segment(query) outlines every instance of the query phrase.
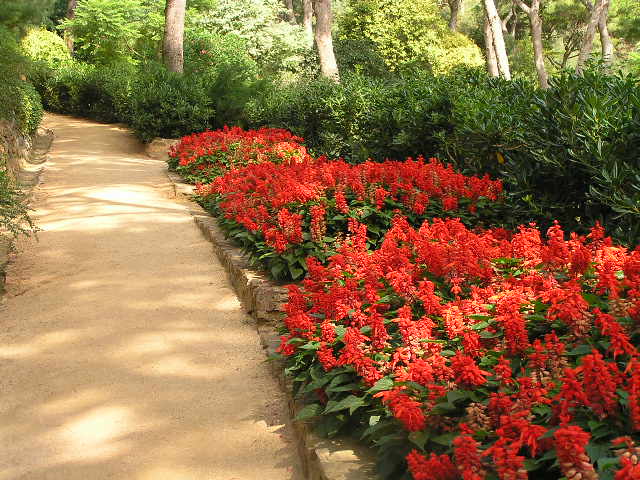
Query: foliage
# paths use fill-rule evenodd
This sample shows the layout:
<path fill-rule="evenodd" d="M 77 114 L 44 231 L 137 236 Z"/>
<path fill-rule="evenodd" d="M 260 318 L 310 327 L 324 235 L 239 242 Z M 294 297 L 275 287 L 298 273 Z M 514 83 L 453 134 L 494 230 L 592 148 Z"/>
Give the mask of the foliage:
<path fill-rule="evenodd" d="M 412 478 L 416 480 L 595 478 L 625 480 L 637 479 L 637 467 L 627 458 L 636 454 L 640 427 L 640 372 L 637 367 L 640 312 L 640 251 L 630 252 L 611 243 L 598 226 L 586 238 L 572 235 L 568 241 L 558 224 L 549 230 L 545 241 L 536 227 L 522 227 L 512 234 L 502 230 L 470 231 L 456 219 L 435 219 L 416 230 L 399 216 L 378 250 L 367 250 L 365 225 L 352 224 L 352 237 L 325 266 L 309 258 L 309 277 L 302 288 L 291 286 L 281 350 L 298 395 L 309 403 L 299 414 L 299 420 L 316 419 L 319 432 L 330 437 L 347 430 L 378 448 L 378 467 L 382 478 Z"/>
<path fill-rule="evenodd" d="M 59 68 L 54 70 L 40 68 L 33 77 L 41 94 L 46 108 L 54 112 L 69 113 L 92 118 L 106 122 L 127 121 L 129 117 L 129 98 L 136 72 L 132 66 L 125 64 L 106 66 L 98 66 L 77 62 L 71 62 Z"/>
<path fill-rule="evenodd" d="M 34 62 L 41 63 L 51 68 L 56 68 L 71 62 L 71 55 L 63 39 L 54 33 L 43 28 L 31 28 L 21 40 L 21 47 L 25 55 Z"/>
<path fill-rule="evenodd" d="M 351 7 L 340 20 L 340 36 L 355 39 L 366 38 L 374 45 L 389 67 L 393 70 L 422 69 L 426 67 L 436 74 L 446 73 L 461 65 L 475 67 L 484 66 L 483 57 L 478 47 L 468 38 L 462 34 L 450 31 L 441 15 L 437 2 L 430 0 L 402 0 L 398 1 L 382 0 L 361 0 L 352 3 Z"/>
<path fill-rule="evenodd" d="M 334 48 L 340 72 L 344 75 L 346 71 L 374 78 L 384 78 L 392 75 L 386 63 L 384 58 L 378 51 L 374 43 L 370 40 L 366 38 L 353 38 L 345 36 L 338 36 L 334 41 Z"/>
<path fill-rule="evenodd" d="M 208 10 L 203 10 L 198 17 L 197 24 L 208 30 L 221 34 L 232 34 L 245 40 L 248 53 L 260 66 L 267 73 L 297 72 L 301 67 L 311 47 L 308 43 L 303 28 L 285 21 L 284 4 L 279 0 L 220 0 Z"/>
<path fill-rule="evenodd" d="M 225 127 L 224 129 L 206 132 L 183 137 L 179 143 L 169 150 L 169 167 L 175 170 L 192 183 L 208 183 L 232 169 L 266 161 L 277 163 L 299 161 L 308 157 L 302 138 L 296 137 L 286 130 L 265 128 L 246 131 L 238 127 Z"/>
<path fill-rule="evenodd" d="M 146 65 L 138 74 L 133 84 L 130 100 L 131 109 L 129 123 L 136 135 L 143 141 L 151 141 L 154 137 L 173 138 L 178 138 L 193 132 L 203 131 L 211 127 L 215 114 L 213 100 L 207 95 L 205 83 L 206 79 L 169 72 L 160 65 Z"/>
<path fill-rule="evenodd" d="M 2 85 L 0 92 L 0 119 L 15 121 L 18 128 L 22 133 L 29 135 L 35 132 L 42 118 L 43 111 L 39 96 L 31 84 L 25 81 L 23 76 L 29 71 L 29 61 L 23 55 L 15 35 L 5 28 L 0 26 L 0 81 Z"/>
<path fill-rule="evenodd" d="M 505 211 L 504 223 L 511 226 L 536 220 L 547 229 L 556 218 L 573 230 L 583 233 L 597 220 L 604 224 L 618 241 L 631 245 L 639 242 L 637 199 L 639 168 L 633 164 L 637 142 L 638 86 L 634 78 L 591 71 L 580 77 L 573 75 L 558 76 L 547 90 L 536 90 L 527 79 L 509 82 L 488 78 L 480 71 L 458 71 L 444 76 L 413 76 L 398 80 L 381 81 L 359 76 L 348 77 L 339 85 L 324 81 L 294 83 L 274 89 L 249 104 L 247 115 L 251 126 L 267 125 L 289 129 L 305 139 L 311 150 L 354 161 L 412 156 L 427 152 L 441 156 L 466 172 L 478 174 L 488 173 L 503 180 L 510 209 Z"/>
<path fill-rule="evenodd" d="M 4 159 L 0 158 L 0 231 L 6 232 L 15 237 L 19 235 L 28 235 L 34 231 L 35 227 L 29 215 L 28 199 L 24 194 L 21 189 L 16 186 L 11 176 L 4 166 Z"/>
<path fill-rule="evenodd" d="M 42 120 L 44 112 L 40 96 L 33 85 L 27 82 L 20 82 L 12 93 L 16 95 L 16 101 L 18 105 L 14 113 L 16 122 L 20 132 L 26 135 L 31 135 L 35 133 Z"/>
<path fill-rule="evenodd" d="M 213 101 L 217 113 L 213 127 L 221 127 L 229 123 L 240 123 L 243 117 L 245 105 L 253 95 L 257 95 L 261 85 L 258 79 L 258 65 L 247 53 L 245 41 L 241 38 L 233 34 L 227 34 L 211 33 L 199 27 L 187 31 L 185 45 L 185 72 L 189 75 L 207 80 L 205 84 L 208 95 Z"/>
<path fill-rule="evenodd" d="M 41 23 L 46 17 L 52 9 L 53 0 L 3 0 L 0 10 L 0 26 L 14 30 L 23 30 L 26 26 Z"/>
<path fill-rule="evenodd" d="M 500 181 L 492 181 L 487 177 L 465 177 L 434 159 L 427 162 L 423 159 L 351 165 L 344 162 L 304 157 L 301 162 L 294 156 L 294 160 L 278 165 L 268 161 L 232 170 L 209 183 L 198 186 L 197 193 L 202 202 L 220 217 L 222 226 L 234 240 L 241 244 L 255 261 L 260 261 L 275 279 L 300 279 L 306 272 L 306 257 L 313 256 L 322 261 L 332 255 L 353 221 L 364 222 L 368 228 L 370 245 L 378 245 L 391 224 L 395 212 L 404 212 L 413 224 L 418 225 L 426 218 L 454 213 L 470 224 L 478 224 L 487 219 L 488 204 L 497 200 L 502 187 Z"/>
<path fill-rule="evenodd" d="M 61 23 L 60 28 L 71 31 L 74 37 L 76 52 L 79 59 L 98 64 L 108 64 L 133 61 L 137 55 L 135 49 L 136 43 L 141 34 L 141 25 L 144 11 L 141 0 L 78 0 L 74 19 L 66 19 Z"/>

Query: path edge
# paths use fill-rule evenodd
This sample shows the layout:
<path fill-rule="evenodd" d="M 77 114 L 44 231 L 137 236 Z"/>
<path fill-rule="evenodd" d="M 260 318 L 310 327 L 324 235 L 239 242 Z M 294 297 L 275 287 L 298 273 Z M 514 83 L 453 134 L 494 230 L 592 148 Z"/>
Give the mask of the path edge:
<path fill-rule="evenodd" d="M 41 182 L 45 167 L 55 136 L 51 129 L 39 127 L 31 139 L 31 142 L 27 142 L 24 150 L 14 158 L 8 158 L 9 165 L 15 177 L 17 184 L 21 187 L 28 202 L 31 202 L 34 190 Z M 11 254 L 14 250 L 16 238 L 9 234 L 0 232 L 0 301 L 6 296 L 6 280 L 8 267 L 10 262 Z"/>
<path fill-rule="evenodd" d="M 281 341 L 275 327 L 278 322 L 284 318 L 283 305 L 287 299 L 287 289 L 283 286 L 275 283 L 264 273 L 252 268 L 240 248 L 227 239 L 217 223 L 217 219 L 192 200 L 195 187 L 187 182 L 178 174 L 167 169 L 166 173 L 170 181 L 170 196 L 187 202 L 189 212 L 203 235 L 211 244 L 216 255 L 224 267 L 228 277 L 245 310 L 254 320 L 263 347 L 271 357 Z M 374 480 L 378 478 L 375 473 L 375 455 L 371 449 L 349 438 L 322 439 L 313 432 L 310 423 L 291 420 L 298 450 L 303 466 L 305 477 L 309 480 Z M 304 405 L 293 397 L 291 383 L 284 373 L 284 368 L 281 361 L 270 361 L 272 374 L 276 377 L 282 390 L 286 395 L 291 419 L 295 418 Z"/>

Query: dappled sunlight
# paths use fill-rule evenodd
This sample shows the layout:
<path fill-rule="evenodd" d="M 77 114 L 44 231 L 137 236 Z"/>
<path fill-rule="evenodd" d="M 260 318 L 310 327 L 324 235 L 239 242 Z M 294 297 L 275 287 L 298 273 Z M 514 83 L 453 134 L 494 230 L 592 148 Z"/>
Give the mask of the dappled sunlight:
<path fill-rule="evenodd" d="M 56 165 L 47 171 L 44 184 L 38 189 L 35 215 L 42 229 L 37 240 L 25 241 L 9 274 L 9 297 L 0 310 L 0 480 L 60 479 L 171 480 L 247 480 L 263 477 L 287 480 L 294 478 L 288 467 L 296 463 L 295 453 L 282 439 L 283 403 L 273 404 L 279 393 L 275 382 L 270 377 L 263 350 L 207 241 L 202 237 L 185 206 L 168 198 L 164 163 L 133 157 L 141 146 L 129 138 L 118 128 L 92 124 L 54 116 L 58 137 L 51 155 Z M 103 146 L 112 150 L 106 155 L 99 154 Z M 78 139 L 65 138 L 69 130 Z"/>
<path fill-rule="evenodd" d="M 39 413 L 46 416 L 72 414 L 82 409 L 90 407 L 99 404 L 108 400 L 109 396 L 104 390 L 96 388 L 89 388 L 82 391 L 64 395 L 59 398 L 43 404 L 39 409 Z"/>
<path fill-rule="evenodd" d="M 154 466 L 136 475 L 135 480 L 155 480 L 167 478 L 167 479 L 180 480 L 189 480 L 194 478 L 194 470 L 185 467 L 175 466 Z"/>
<path fill-rule="evenodd" d="M 190 377 L 206 379 L 214 379 L 219 376 L 212 370 L 210 365 L 200 365 L 195 362 L 187 355 L 170 355 L 149 363 L 139 370 L 143 373 L 155 376 L 167 376 Z"/>
<path fill-rule="evenodd" d="M 26 357 L 38 354 L 43 353 L 53 348 L 58 347 L 64 344 L 71 343 L 79 339 L 87 337 L 91 335 L 91 329 L 66 329 L 43 334 L 36 337 L 24 343 L 0 343 L 0 358 L 8 359 Z"/>
<path fill-rule="evenodd" d="M 125 453 L 127 449 L 131 447 L 131 441 L 122 440 L 123 437 L 136 431 L 140 432 L 140 426 L 135 423 L 131 409 L 120 406 L 107 406 L 94 409 L 68 422 L 59 429 L 58 434 L 63 450 L 59 457 L 59 461 L 90 462 L 111 457 Z"/>

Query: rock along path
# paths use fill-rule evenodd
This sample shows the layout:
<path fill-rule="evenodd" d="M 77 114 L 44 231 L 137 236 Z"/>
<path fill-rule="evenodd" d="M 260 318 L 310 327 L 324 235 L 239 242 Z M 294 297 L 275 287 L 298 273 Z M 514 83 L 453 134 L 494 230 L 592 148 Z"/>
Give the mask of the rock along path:
<path fill-rule="evenodd" d="M 223 270 L 183 204 L 170 198 L 164 163 L 144 157 L 140 144 L 124 128 L 50 114 L 44 124 L 57 134 L 42 185 L 38 188 L 34 205 L 36 221 L 41 229 L 38 241 L 24 241 L 8 274 L 8 296 L 0 307 L 0 480 L 50 479 L 55 480 L 300 480 L 299 464 L 287 421 L 285 399 L 271 375 L 257 334 L 227 282 Z"/>

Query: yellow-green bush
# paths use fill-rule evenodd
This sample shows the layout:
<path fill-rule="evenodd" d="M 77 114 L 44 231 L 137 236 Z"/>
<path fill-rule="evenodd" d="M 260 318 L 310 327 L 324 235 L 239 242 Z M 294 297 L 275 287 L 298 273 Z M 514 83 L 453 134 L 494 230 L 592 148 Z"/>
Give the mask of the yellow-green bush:
<path fill-rule="evenodd" d="M 63 39 L 55 33 L 42 28 L 32 28 L 27 33 L 21 42 L 22 49 L 26 56 L 35 62 L 41 62 L 50 67 L 55 68 L 68 63 L 71 61 L 71 56 Z"/>
<path fill-rule="evenodd" d="M 43 113 L 40 97 L 32 85 L 24 80 L 29 67 L 29 61 L 23 55 L 14 33 L 0 26 L 0 86 L 0 119 L 15 121 L 17 126 L 22 133 L 29 134 L 35 132 L 41 120 Z"/>
<path fill-rule="evenodd" d="M 339 21 L 339 37 L 348 38 L 365 38 L 370 40 L 391 70 L 402 70 L 420 68 L 427 68 L 437 75 L 447 73 L 458 66 L 477 67 L 484 65 L 482 53 L 472 40 L 460 33 L 450 31 L 440 12 L 440 8 L 435 0 L 362 0 L 353 3 Z"/>

